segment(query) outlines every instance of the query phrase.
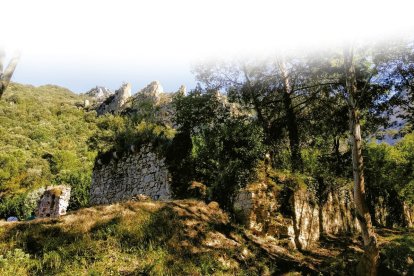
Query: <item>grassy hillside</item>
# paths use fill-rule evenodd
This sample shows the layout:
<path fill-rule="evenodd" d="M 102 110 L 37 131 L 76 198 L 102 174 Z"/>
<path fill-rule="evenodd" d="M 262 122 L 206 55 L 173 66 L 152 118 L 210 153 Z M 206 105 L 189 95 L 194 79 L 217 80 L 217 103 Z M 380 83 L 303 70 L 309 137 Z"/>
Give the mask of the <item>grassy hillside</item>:
<path fill-rule="evenodd" d="M 319 246 L 311 251 L 300 252 L 286 249 L 278 245 L 274 238 L 266 237 L 258 237 L 230 223 L 227 215 L 213 202 L 208 205 L 201 201 L 189 200 L 167 202 L 130 202 L 80 209 L 58 219 L 38 219 L 26 222 L 0 222 L 0 275 L 282 275 L 344 275 L 354 275 L 354 268 L 361 252 L 361 242 L 353 238 L 343 238 L 327 237 Z M 412 273 L 414 268 L 412 261 L 414 257 L 414 233 L 384 230 L 379 232 L 380 244 L 382 250 L 381 263 L 381 275 L 395 275 Z"/>
<path fill-rule="evenodd" d="M 36 87 L 18 84 L 11 84 L 0 102 L 0 217 L 14 215 L 23 218 L 28 217 L 31 207 L 24 208 L 24 199 L 27 193 L 37 187 L 53 184 L 68 183 L 74 187 L 72 205 L 81 206 L 87 202 L 87 195 L 81 191 L 88 184 L 96 152 L 88 150 L 87 141 L 96 130 L 96 114 L 88 112 L 77 106 L 83 102 L 83 98 L 64 88 L 50 85 Z"/>
<path fill-rule="evenodd" d="M 229 223 L 228 217 L 214 204 L 208 205 L 198 201 L 187 200 L 166 203 L 156 202 L 130 202 L 106 206 L 101 206 L 79 210 L 59 219 L 38 219 L 30 222 L 2 223 L 0 250 L 0 270 L 3 275 L 19 274 L 70 275 L 189 275 L 229 274 L 240 273 L 248 275 L 257 275 L 270 272 L 276 269 L 267 255 L 256 251 L 258 247 L 249 248 L 249 244 Z"/>

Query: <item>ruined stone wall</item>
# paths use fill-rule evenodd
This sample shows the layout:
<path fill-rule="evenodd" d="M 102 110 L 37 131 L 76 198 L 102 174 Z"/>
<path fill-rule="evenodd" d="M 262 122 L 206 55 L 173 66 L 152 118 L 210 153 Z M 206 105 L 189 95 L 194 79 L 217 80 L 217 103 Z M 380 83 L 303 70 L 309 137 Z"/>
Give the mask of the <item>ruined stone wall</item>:
<path fill-rule="evenodd" d="M 90 204 L 105 204 L 130 199 L 134 196 L 141 194 L 148 196 L 155 200 L 163 200 L 171 198 L 169 174 L 164 158 L 159 157 L 153 150 L 151 144 L 142 146 L 137 152 L 130 153 L 118 159 L 114 156 L 107 164 L 103 164 L 98 160 L 95 165 L 92 177 L 92 183 L 90 191 Z"/>
<path fill-rule="evenodd" d="M 37 207 L 35 211 L 36 216 L 41 218 L 50 217 L 57 217 L 66 214 L 66 211 L 69 204 L 71 190 L 70 186 L 60 185 L 58 186 L 50 186 L 46 188 L 39 201 Z"/>

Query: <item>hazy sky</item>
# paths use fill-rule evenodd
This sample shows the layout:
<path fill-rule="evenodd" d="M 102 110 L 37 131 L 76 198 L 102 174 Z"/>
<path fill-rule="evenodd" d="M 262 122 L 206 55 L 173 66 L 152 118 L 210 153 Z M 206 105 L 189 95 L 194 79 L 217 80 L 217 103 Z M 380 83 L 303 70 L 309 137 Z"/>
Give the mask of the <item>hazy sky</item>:
<path fill-rule="evenodd" d="M 2 34 L 0 40 L 0 45 L 4 45 L 9 54 L 18 48 L 23 54 L 12 81 L 37 85 L 50 83 L 66 87 L 76 92 L 83 92 L 99 84 L 115 90 L 124 81 L 131 82 L 135 92 L 153 80 L 159 80 L 167 91 L 176 91 L 181 84 L 185 84 L 190 88 L 196 85 L 190 70 L 192 63 L 211 57 L 223 57 L 260 54 L 277 51 L 337 45 L 349 39 L 375 39 L 403 33 L 413 32 L 414 21 L 412 16 L 413 2 L 400 0 L 386 1 L 353 0 L 327 1 L 318 0 L 308 1 L 289 0 L 275 1 L 188 0 L 115 1 L 59 0 L 14 0 L 1 3 Z"/>

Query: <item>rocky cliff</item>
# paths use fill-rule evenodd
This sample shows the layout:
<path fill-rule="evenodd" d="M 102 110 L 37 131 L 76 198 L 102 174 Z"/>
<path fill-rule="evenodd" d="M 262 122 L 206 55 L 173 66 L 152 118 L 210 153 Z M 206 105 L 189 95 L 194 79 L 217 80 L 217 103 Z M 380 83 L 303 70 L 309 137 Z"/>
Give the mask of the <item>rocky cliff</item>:
<path fill-rule="evenodd" d="M 85 95 L 92 98 L 92 100 L 96 100 L 96 101 L 100 102 L 104 100 L 110 96 L 113 95 L 113 92 L 109 89 L 105 87 L 101 86 L 96 86 L 85 93 Z"/>
<path fill-rule="evenodd" d="M 352 193 L 350 189 L 345 187 L 332 191 L 328 192 L 326 200 L 322 203 L 320 201 L 312 190 L 301 187 L 290 188 L 286 187 L 282 188 L 269 184 L 263 182 L 250 185 L 240 191 L 236 197 L 234 203 L 234 209 L 239 214 L 239 218 L 243 221 L 248 229 L 259 235 L 269 235 L 279 239 L 280 243 L 293 248 L 306 249 L 312 248 L 322 235 L 331 234 L 335 235 L 350 233 L 358 231 L 359 227 L 353 210 L 352 199 Z"/>
<path fill-rule="evenodd" d="M 144 88 L 135 94 L 134 99 L 136 101 L 149 101 L 153 104 L 156 105 L 159 103 L 160 97 L 161 94 L 164 93 L 164 89 L 159 81 L 153 81 Z"/>
<path fill-rule="evenodd" d="M 106 113 L 120 113 L 122 108 L 130 97 L 131 97 L 131 84 L 127 83 L 124 83 L 119 89 L 115 91 L 115 94 L 111 95 L 108 97 L 101 103 L 96 107 L 96 110 L 98 115 L 102 115 Z"/>

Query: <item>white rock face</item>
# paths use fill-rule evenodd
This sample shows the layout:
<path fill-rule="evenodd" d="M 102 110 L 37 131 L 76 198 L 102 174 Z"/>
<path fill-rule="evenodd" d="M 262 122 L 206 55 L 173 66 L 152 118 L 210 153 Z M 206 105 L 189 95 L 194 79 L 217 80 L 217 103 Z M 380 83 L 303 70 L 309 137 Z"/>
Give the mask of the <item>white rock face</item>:
<path fill-rule="evenodd" d="M 131 84 L 129 83 L 123 83 L 121 87 L 115 92 L 115 99 L 116 105 L 118 108 L 122 107 L 131 96 Z"/>
<path fill-rule="evenodd" d="M 146 94 L 149 95 L 159 95 L 160 93 L 164 93 L 163 87 L 159 81 L 153 81 L 140 91 L 140 93 Z"/>
<path fill-rule="evenodd" d="M 131 84 L 128 83 L 124 83 L 119 89 L 115 91 L 115 94 L 105 99 L 105 101 L 103 102 L 98 106 L 96 112 L 97 110 L 98 115 L 102 115 L 106 113 L 119 113 L 121 110 L 123 106 L 131 96 Z"/>
<path fill-rule="evenodd" d="M 165 162 L 165 158 L 160 158 L 153 152 L 151 144 L 140 147 L 139 151 L 128 153 L 118 159 L 113 158 L 106 164 L 103 162 L 96 162 L 93 172 L 92 179 L 92 183 L 90 191 L 90 204 L 106 204 L 130 199 L 139 195 L 144 195 L 156 200 L 165 200 L 171 198 L 170 185 L 170 176 Z"/>
<path fill-rule="evenodd" d="M 137 92 L 134 98 L 135 102 L 150 102 L 155 105 L 159 104 L 160 100 L 160 94 L 164 92 L 163 88 L 159 81 L 153 81 L 144 88 Z"/>
<path fill-rule="evenodd" d="M 101 86 L 95 86 L 97 87 L 93 88 L 84 94 L 86 95 L 94 98 L 98 101 L 102 101 L 106 98 L 113 94 L 113 92 L 109 89 L 105 87 Z"/>
<path fill-rule="evenodd" d="M 187 95 L 187 90 L 185 85 L 181 85 L 178 91 L 176 92 L 180 95 L 185 96 Z"/>
<path fill-rule="evenodd" d="M 57 217 L 66 214 L 66 211 L 69 204 L 71 188 L 68 186 L 61 185 L 57 186 L 53 186 L 47 187 L 45 191 L 41 197 L 37 207 L 35 211 L 36 216 L 41 218 L 48 217 Z"/>

